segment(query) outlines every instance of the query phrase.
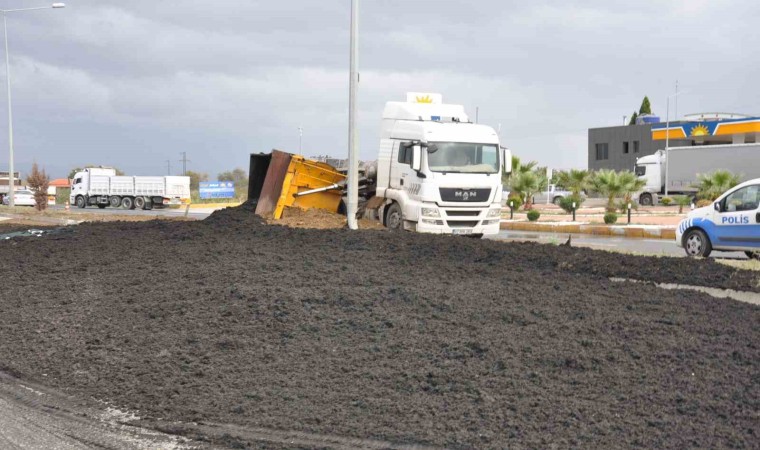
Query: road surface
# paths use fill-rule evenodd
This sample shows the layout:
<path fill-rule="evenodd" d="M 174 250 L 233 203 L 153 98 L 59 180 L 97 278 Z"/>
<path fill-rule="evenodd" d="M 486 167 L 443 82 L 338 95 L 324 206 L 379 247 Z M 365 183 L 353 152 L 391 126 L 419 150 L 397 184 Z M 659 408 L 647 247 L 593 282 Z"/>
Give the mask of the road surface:
<path fill-rule="evenodd" d="M 623 237 L 580 234 L 572 234 L 571 245 L 596 249 L 620 251 L 641 254 L 682 257 L 686 256 L 684 250 L 676 245 L 674 241 L 666 239 L 629 238 Z M 492 239 L 510 241 L 529 241 L 550 244 L 560 244 L 566 242 L 570 235 L 565 233 L 537 232 L 502 230 L 498 235 L 490 237 Z M 739 252 L 713 252 L 712 257 L 736 259 L 747 259 L 746 254 Z"/>

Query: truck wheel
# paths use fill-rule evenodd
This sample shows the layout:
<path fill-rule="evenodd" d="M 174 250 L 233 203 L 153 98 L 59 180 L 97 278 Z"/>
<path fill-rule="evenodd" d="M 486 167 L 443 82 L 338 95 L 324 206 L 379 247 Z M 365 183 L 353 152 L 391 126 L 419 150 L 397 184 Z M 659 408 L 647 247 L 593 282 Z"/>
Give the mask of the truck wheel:
<path fill-rule="evenodd" d="M 145 206 L 146 203 L 144 197 L 135 197 L 134 202 L 134 207 L 137 209 L 142 209 L 140 210 L 146 209 Z"/>
<path fill-rule="evenodd" d="M 760 251 L 745 251 L 746 256 L 750 259 L 760 260 Z"/>
<path fill-rule="evenodd" d="M 109 197 L 109 203 L 111 207 L 116 208 L 120 206 L 121 202 L 121 198 L 118 196 L 114 196 L 116 195 Z"/>
<path fill-rule="evenodd" d="M 563 197 L 561 196 L 554 197 L 553 204 L 559 206 L 561 202 Z"/>
<path fill-rule="evenodd" d="M 694 229 L 688 232 L 684 237 L 684 246 L 687 256 L 694 257 L 708 257 L 710 254 L 712 249 L 710 241 L 706 234 L 702 230 Z"/>
<path fill-rule="evenodd" d="M 133 209 L 134 207 L 134 203 L 131 197 L 123 197 L 121 201 L 121 207 L 124 209 Z"/>
<path fill-rule="evenodd" d="M 83 196 L 77 196 L 75 202 L 77 207 L 81 209 L 84 209 L 86 206 L 86 202 Z"/>
<path fill-rule="evenodd" d="M 639 198 L 639 204 L 643 206 L 652 206 L 653 204 L 653 199 L 651 195 L 652 194 L 648 194 L 644 193 L 646 194 L 641 194 Z"/>
<path fill-rule="evenodd" d="M 398 204 L 394 202 L 387 208 L 385 216 L 385 224 L 388 229 L 396 231 L 398 230 L 402 230 L 403 226 L 403 221 L 401 208 Z"/>

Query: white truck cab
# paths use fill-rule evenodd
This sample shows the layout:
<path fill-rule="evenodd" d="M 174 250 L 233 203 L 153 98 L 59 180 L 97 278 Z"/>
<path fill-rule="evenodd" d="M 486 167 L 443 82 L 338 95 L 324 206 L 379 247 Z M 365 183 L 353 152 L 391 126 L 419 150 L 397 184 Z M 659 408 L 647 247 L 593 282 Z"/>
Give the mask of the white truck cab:
<path fill-rule="evenodd" d="M 690 212 L 686 218 L 680 222 L 676 232 L 676 244 L 684 248 L 688 256 L 708 257 L 712 250 L 723 251 L 742 251 L 752 258 L 757 258 L 760 253 L 760 178 L 744 182 L 729 190 L 719 197 L 712 205 L 696 209 Z"/>
<path fill-rule="evenodd" d="M 462 106 L 443 104 L 441 94 L 408 93 L 406 102 L 388 102 L 383 113 L 380 148 L 378 158 L 377 188 L 376 196 L 385 200 L 378 211 L 379 217 L 388 228 L 413 230 L 426 233 L 483 235 L 499 233 L 502 189 L 501 178 L 502 170 L 511 171 L 511 157 L 509 150 L 500 148 L 499 137 L 494 129 L 488 126 L 471 123 Z"/>

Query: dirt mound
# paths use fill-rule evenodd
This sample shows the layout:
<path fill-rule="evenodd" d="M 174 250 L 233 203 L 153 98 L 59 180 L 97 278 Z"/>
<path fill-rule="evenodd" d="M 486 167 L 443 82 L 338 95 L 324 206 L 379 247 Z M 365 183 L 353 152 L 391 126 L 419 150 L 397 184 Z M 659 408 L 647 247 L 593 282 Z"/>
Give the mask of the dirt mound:
<path fill-rule="evenodd" d="M 267 225 L 251 213 L 250 206 L 219 211 L 203 222 L 82 224 L 65 236 L 0 242 L 0 274 L 14 281 L 5 287 L 0 302 L 0 367 L 80 397 L 106 400 L 124 410 L 134 410 L 149 423 L 183 422 L 236 424 L 254 430 L 292 430 L 299 433 L 455 448 L 636 447 L 656 448 L 713 447 L 754 447 L 758 433 L 760 308 L 691 292 L 662 290 L 650 285 L 609 282 L 607 276 L 755 288 L 756 275 L 705 261 L 646 258 L 581 249 L 383 231 L 312 230 Z M 228 437 L 225 445 L 259 447 L 254 438 Z"/>

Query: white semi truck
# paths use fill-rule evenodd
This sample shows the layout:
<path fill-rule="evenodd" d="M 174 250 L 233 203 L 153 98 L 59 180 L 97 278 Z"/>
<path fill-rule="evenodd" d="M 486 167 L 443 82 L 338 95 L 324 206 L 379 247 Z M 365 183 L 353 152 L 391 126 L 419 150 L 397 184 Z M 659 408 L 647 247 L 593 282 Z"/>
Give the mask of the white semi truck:
<path fill-rule="evenodd" d="M 498 233 L 501 215 L 502 171 L 511 172 L 511 155 L 509 150 L 501 147 L 497 132 L 489 126 L 471 123 L 462 105 L 443 104 L 441 94 L 407 93 L 407 102 L 388 102 L 383 113 L 380 146 L 377 165 L 376 202 L 370 207 L 377 208 L 377 216 L 389 229 L 403 229 L 429 233 L 470 235 L 479 236 Z"/>
<path fill-rule="evenodd" d="M 666 165 L 668 172 L 667 180 L 668 188 L 668 195 L 686 195 L 695 196 L 698 191 L 698 174 L 707 174 L 719 169 L 727 170 L 739 176 L 741 181 L 760 177 L 760 143 L 750 144 L 711 145 L 680 147 L 670 147 L 667 157 L 665 150 L 659 150 L 655 154 L 642 157 L 636 161 L 635 172 L 638 177 L 646 181 L 646 185 L 638 197 L 640 205 L 652 205 L 657 203 L 659 196 L 665 195 L 666 171 Z M 670 160 L 667 164 L 666 158 Z"/>
<path fill-rule="evenodd" d="M 110 168 L 87 168 L 75 174 L 71 187 L 70 202 L 80 208 L 84 208 L 88 206 L 96 206 L 100 208 L 111 207 L 120 207 L 124 209 L 151 209 L 159 206 L 190 204 L 190 178 L 186 176 L 117 176 L 115 170 Z"/>

